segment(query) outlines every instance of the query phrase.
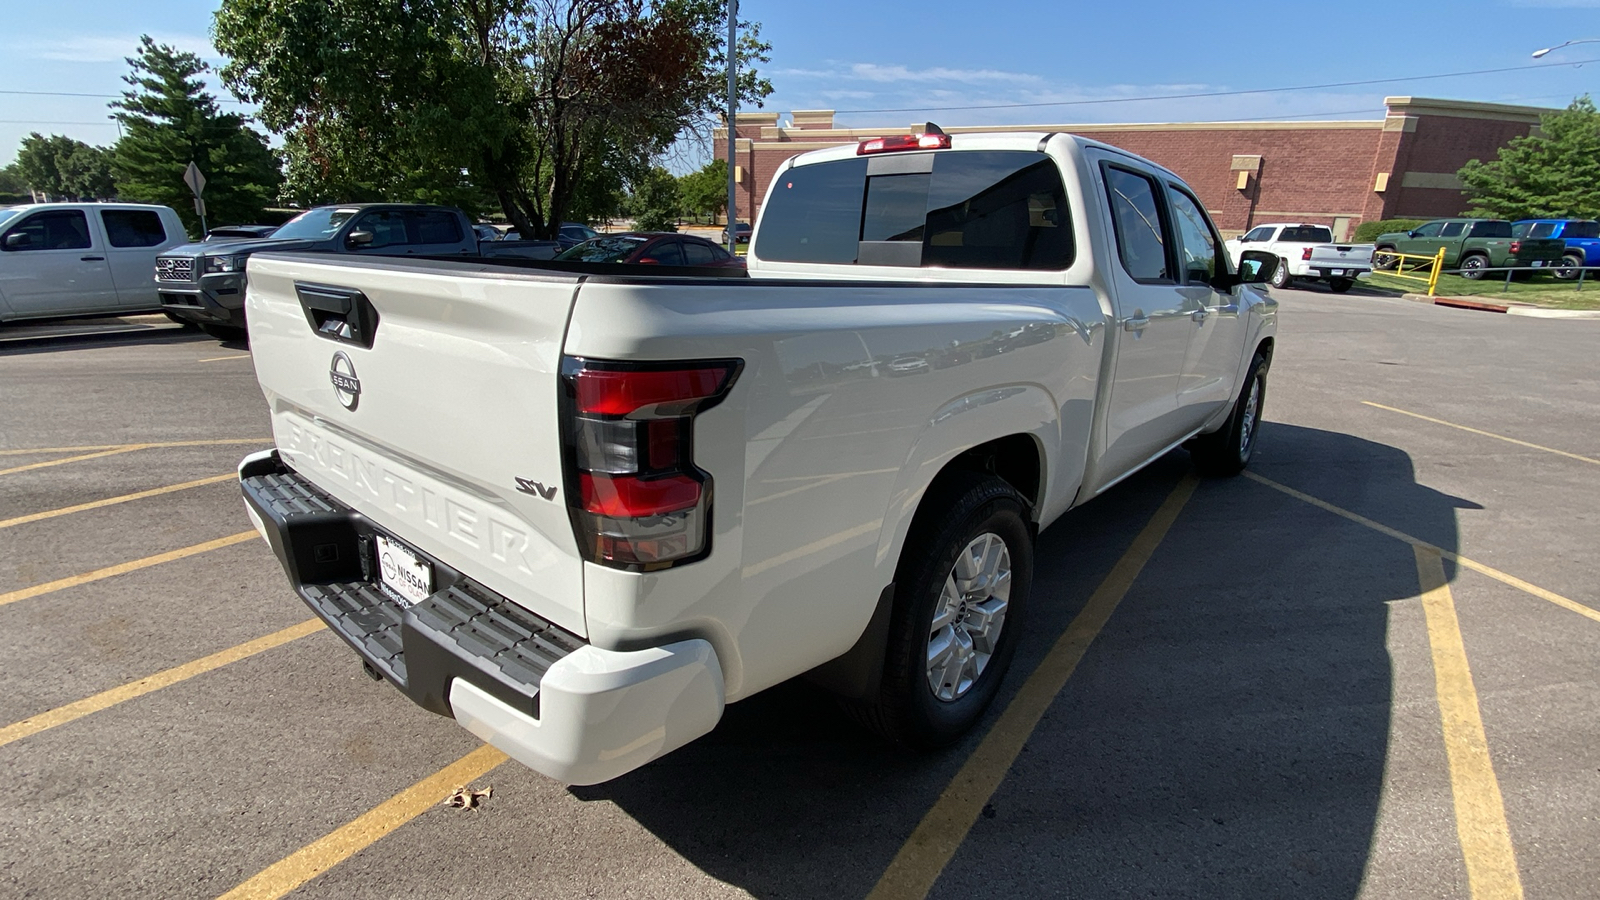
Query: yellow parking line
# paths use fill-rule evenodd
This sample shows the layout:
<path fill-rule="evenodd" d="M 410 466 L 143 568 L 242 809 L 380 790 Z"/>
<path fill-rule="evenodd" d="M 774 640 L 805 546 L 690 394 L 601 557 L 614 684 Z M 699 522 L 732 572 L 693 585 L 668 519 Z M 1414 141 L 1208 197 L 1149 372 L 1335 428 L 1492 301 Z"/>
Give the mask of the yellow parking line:
<path fill-rule="evenodd" d="M 0 747 L 103 710 L 274 648 L 325 628 L 323 620 L 314 618 L 299 624 L 173 668 L 168 669 L 0 728 Z"/>
<path fill-rule="evenodd" d="M 142 449 L 144 445 L 127 445 L 112 449 L 78 455 L 3 469 L 0 469 L 0 476 L 19 472 L 51 467 L 68 463 L 116 455 Z"/>
<path fill-rule="evenodd" d="M 354 855 L 441 802 L 457 787 L 472 782 L 505 761 L 508 756 L 490 745 L 484 745 L 441 770 L 423 779 L 354 820 L 274 864 L 221 896 L 220 900 L 269 900 L 283 896 Z"/>
<path fill-rule="evenodd" d="M 251 359 L 251 354 L 242 354 L 240 355 L 234 355 L 199 359 L 197 362 L 205 362 L 231 360 L 244 359 Z"/>
<path fill-rule="evenodd" d="M 1302 501 L 1421 549 L 1432 551 L 1455 563 L 1600 623 L 1600 611 L 1494 568 L 1417 538 L 1254 473 L 1246 471 L 1243 476 Z"/>
<path fill-rule="evenodd" d="M 1527 448 L 1534 449 L 1593 464 L 1600 465 L 1600 459 L 1593 458 L 1512 438 L 1498 434 L 1462 425 L 1370 401 L 1360 401 L 1365 405 L 1392 412 L 1409 416 L 1436 424 L 1453 428 L 1477 435 L 1496 439 Z"/>
<path fill-rule="evenodd" d="M 154 555 L 81 574 L 6 593 L 0 594 L 0 606 L 142 569 L 206 552 L 238 544 L 258 536 L 257 531 L 251 530 L 214 540 Z"/>
<path fill-rule="evenodd" d="M 968 834 L 982 810 L 1004 778 L 1051 703 L 1061 691 L 1090 646 L 1144 568 L 1196 488 L 1198 481 L 1192 474 L 1180 481 L 1025 683 L 905 843 L 869 895 L 869 900 L 924 898 Z"/>
<path fill-rule="evenodd" d="M 1416 561 L 1436 680 L 1436 687 L 1453 796 L 1458 836 L 1467 869 L 1470 896 L 1476 900 L 1520 900 L 1523 892 L 1501 794 L 1493 768 L 1476 693 L 1453 600 L 1439 552 L 1414 545 Z"/>
<path fill-rule="evenodd" d="M 271 441 L 271 437 L 258 437 L 260 438 L 234 439 L 197 440 L 167 442 L 141 442 L 130 444 L 92 445 L 67 447 L 0 449 L 0 456 L 25 455 L 53 453 L 78 453 L 103 450 L 119 450 L 127 448 L 146 449 L 199 446 L 267 443 Z"/>
<path fill-rule="evenodd" d="M 220 475 L 186 482 L 52 510 L 1 520 L 0 529 L 48 519 L 56 517 L 180 491 L 185 489 L 227 481 L 236 477 L 233 472 Z"/>

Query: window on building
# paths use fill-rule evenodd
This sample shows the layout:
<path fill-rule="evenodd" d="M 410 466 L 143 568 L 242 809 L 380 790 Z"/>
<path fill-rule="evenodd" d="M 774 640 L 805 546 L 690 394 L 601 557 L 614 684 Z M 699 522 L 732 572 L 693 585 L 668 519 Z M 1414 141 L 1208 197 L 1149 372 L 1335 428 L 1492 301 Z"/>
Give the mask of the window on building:
<path fill-rule="evenodd" d="M 148 210 L 101 210 L 100 214 L 110 246 L 116 248 L 136 248 L 158 246 L 166 241 L 166 234 L 158 213 Z"/>
<path fill-rule="evenodd" d="M 1168 252 L 1170 229 L 1157 202 L 1157 185 L 1152 178 L 1123 168 L 1107 165 L 1104 170 L 1109 202 L 1121 261 L 1124 268 L 1136 281 L 1147 282 L 1171 281 L 1168 262 Z"/>

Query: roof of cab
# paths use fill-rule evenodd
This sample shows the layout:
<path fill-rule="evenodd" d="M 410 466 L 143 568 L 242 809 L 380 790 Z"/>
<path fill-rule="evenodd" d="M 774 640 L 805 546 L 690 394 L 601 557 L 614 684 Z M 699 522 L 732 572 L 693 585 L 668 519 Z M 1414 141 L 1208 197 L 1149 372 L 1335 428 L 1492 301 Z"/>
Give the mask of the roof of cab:
<path fill-rule="evenodd" d="M 997 132 L 969 132 L 950 135 L 952 146 L 945 150 L 910 150 L 901 152 L 924 153 L 947 153 L 973 149 L 970 145 L 974 143 L 989 145 L 984 149 L 995 149 L 997 143 L 1007 149 L 1042 151 L 1048 142 L 1060 139 L 1072 141 L 1081 149 L 1093 148 L 1125 157 L 1180 181 L 1184 180 L 1166 167 L 1118 147 L 1078 135 L 1062 132 L 1027 131 Z M 802 153 L 790 158 L 789 164 L 795 166 L 857 158 L 859 141 Z"/>

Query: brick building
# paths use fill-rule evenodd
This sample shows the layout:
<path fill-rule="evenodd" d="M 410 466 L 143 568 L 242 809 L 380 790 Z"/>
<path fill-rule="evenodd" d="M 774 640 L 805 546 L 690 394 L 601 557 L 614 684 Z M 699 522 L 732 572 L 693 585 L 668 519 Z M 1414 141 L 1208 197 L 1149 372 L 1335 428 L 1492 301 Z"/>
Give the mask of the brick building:
<path fill-rule="evenodd" d="M 1002 131 L 1072 132 L 1125 149 L 1171 168 L 1195 189 L 1222 231 L 1231 236 L 1261 222 L 1289 220 L 1328 224 L 1341 240 L 1362 221 L 1402 217 L 1420 218 L 1459 215 L 1467 206 L 1456 171 L 1470 159 L 1492 159 L 1501 145 L 1536 128 L 1545 108 L 1408 97 L 1389 97 L 1383 119 L 1348 121 L 1105 124 L 944 127 L 951 134 Z M 752 219 L 779 164 L 797 153 L 886 135 L 907 133 L 920 127 L 835 128 L 832 110 L 793 111 L 788 125 L 780 126 L 778 113 L 742 113 L 736 117 L 740 219 Z M 727 157 L 726 129 L 717 129 L 716 158 Z"/>

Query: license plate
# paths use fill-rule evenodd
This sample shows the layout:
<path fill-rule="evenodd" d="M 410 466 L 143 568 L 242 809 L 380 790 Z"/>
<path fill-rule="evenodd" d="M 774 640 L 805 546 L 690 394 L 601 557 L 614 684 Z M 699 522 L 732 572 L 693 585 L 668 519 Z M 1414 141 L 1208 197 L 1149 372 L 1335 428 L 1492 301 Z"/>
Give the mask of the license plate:
<path fill-rule="evenodd" d="M 1342 276 L 1346 273 L 1344 269 L 1332 269 L 1330 272 L 1331 276 Z"/>
<path fill-rule="evenodd" d="M 1531 263 L 1532 267 L 1542 267 L 1545 261 L 1541 260 L 1533 260 Z"/>
<path fill-rule="evenodd" d="M 381 585 L 409 606 L 426 599 L 433 591 L 431 565 L 412 550 L 399 542 L 381 535 L 375 535 L 375 544 Z"/>

